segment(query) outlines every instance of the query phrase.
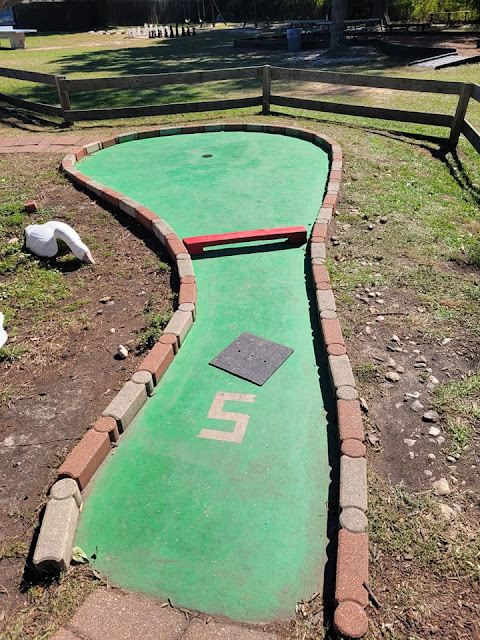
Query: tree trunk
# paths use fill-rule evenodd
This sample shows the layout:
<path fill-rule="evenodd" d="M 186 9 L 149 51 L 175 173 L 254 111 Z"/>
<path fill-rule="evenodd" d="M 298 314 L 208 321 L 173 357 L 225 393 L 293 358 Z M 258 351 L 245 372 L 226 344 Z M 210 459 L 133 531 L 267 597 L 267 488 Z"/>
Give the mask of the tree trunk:
<path fill-rule="evenodd" d="M 385 25 L 389 20 L 387 2 L 387 0 L 374 0 L 372 8 L 372 12 L 371 17 L 380 19 L 382 25 Z"/>
<path fill-rule="evenodd" d="M 337 55 L 344 52 L 346 48 L 346 42 L 344 30 L 344 21 L 346 4 L 345 0 L 332 0 L 332 12 L 331 19 L 330 40 L 329 55 Z"/>

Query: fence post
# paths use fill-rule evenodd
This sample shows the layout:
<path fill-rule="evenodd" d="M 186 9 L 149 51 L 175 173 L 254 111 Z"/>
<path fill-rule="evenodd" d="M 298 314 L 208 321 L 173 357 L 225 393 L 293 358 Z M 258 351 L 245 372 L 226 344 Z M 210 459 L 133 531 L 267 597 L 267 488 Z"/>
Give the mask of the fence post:
<path fill-rule="evenodd" d="M 455 146 L 457 145 L 465 117 L 468 105 L 473 89 L 473 83 L 465 83 L 460 92 L 455 115 L 453 117 L 449 141 Z"/>
<path fill-rule="evenodd" d="M 270 106 L 271 84 L 271 65 L 264 65 L 263 70 L 263 81 L 262 104 L 262 115 L 268 115 L 270 112 Z"/>
<path fill-rule="evenodd" d="M 55 82 L 57 89 L 58 94 L 60 103 L 63 113 L 64 120 L 67 121 L 65 117 L 65 111 L 71 110 L 69 95 L 67 90 L 64 86 L 63 82 L 66 81 L 66 77 L 64 76 L 55 75 Z"/>

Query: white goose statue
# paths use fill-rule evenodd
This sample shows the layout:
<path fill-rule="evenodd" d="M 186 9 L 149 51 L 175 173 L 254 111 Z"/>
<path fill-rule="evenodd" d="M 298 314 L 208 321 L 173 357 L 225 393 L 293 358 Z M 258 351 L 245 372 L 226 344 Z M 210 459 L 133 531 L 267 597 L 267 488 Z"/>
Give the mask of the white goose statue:
<path fill-rule="evenodd" d="M 67 224 L 59 221 L 50 221 L 41 225 L 28 225 L 25 229 L 25 245 L 31 252 L 40 257 L 52 258 L 59 253 L 59 248 L 57 240 L 63 241 L 77 258 L 87 263 L 94 264 L 95 262 L 87 246 L 82 242 L 80 237 L 76 231 Z"/>
<path fill-rule="evenodd" d="M 3 327 L 4 317 L 3 313 L 0 312 L 0 348 L 4 345 L 7 340 L 8 336 L 4 328 Z"/>

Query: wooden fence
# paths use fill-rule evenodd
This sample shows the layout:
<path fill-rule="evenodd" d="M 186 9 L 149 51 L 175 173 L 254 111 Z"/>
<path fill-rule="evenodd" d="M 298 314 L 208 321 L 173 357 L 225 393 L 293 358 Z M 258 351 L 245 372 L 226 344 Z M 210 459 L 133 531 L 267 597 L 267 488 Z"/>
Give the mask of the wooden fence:
<path fill-rule="evenodd" d="M 55 86 L 57 90 L 60 107 L 24 100 L 13 96 L 0 93 L 0 100 L 20 108 L 62 118 L 68 123 L 89 120 L 99 120 L 233 109 L 261 106 L 263 115 L 269 114 L 272 105 L 346 115 L 445 127 L 450 129 L 449 140 L 453 146 L 457 145 L 460 134 L 464 135 L 473 147 L 480 153 L 480 134 L 465 118 L 470 99 L 480 103 L 480 85 L 461 82 L 390 77 L 275 67 L 267 65 L 261 66 L 190 72 L 153 74 L 133 76 L 80 79 L 69 79 L 64 76 L 0 68 L 0 76 Z M 71 109 L 70 93 L 81 91 L 98 91 L 106 89 L 140 89 L 173 85 L 194 85 L 202 83 L 232 80 L 262 79 L 262 95 L 243 98 L 97 109 Z M 329 84 L 459 96 L 455 111 L 452 115 L 444 114 L 375 107 L 301 98 L 272 93 L 272 82 L 276 80 Z"/>

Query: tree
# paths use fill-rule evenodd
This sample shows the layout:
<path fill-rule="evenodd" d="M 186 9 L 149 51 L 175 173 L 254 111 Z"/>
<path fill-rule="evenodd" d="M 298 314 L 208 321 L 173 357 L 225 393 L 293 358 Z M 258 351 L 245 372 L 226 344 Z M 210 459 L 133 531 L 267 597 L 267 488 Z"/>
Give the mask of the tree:
<path fill-rule="evenodd" d="M 330 34 L 330 40 L 329 55 L 337 55 L 343 53 L 346 47 L 346 43 L 344 27 L 344 22 L 346 7 L 346 0 L 332 0 L 332 6 Z"/>
<path fill-rule="evenodd" d="M 371 17 L 374 18 L 379 18 L 382 24 L 386 24 L 389 20 L 387 2 L 387 0 L 373 0 L 372 12 Z"/>

